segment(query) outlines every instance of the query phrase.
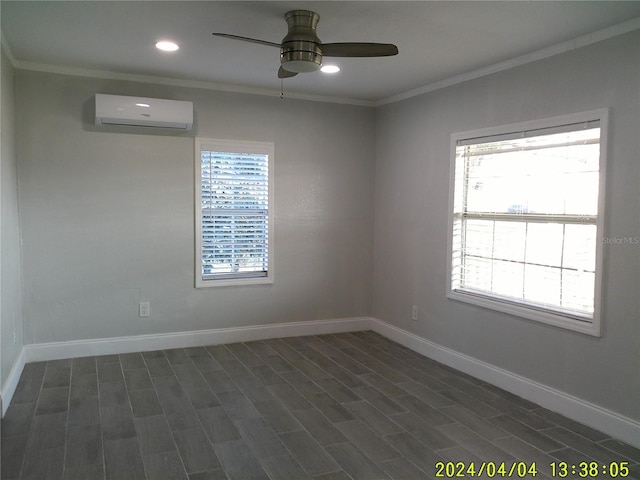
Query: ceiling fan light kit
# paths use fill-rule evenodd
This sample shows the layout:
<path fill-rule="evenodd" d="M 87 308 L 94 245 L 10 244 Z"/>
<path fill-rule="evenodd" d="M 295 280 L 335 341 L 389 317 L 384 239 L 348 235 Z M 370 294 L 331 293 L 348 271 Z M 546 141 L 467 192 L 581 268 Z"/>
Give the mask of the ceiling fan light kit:
<path fill-rule="evenodd" d="M 319 19 L 319 15 L 314 12 L 302 10 L 295 10 L 286 13 L 285 17 L 288 27 L 288 32 L 282 41 L 281 46 L 281 65 L 286 71 L 298 73 L 306 73 L 318 70 L 322 64 L 322 52 L 320 47 L 321 42 L 316 33 L 316 29 Z"/>
<path fill-rule="evenodd" d="M 370 57 L 391 56 L 399 54 L 396 46 L 392 44 L 372 43 L 359 43 L 355 42 L 323 44 L 315 32 L 320 16 L 315 12 L 304 10 L 293 10 L 286 13 L 285 17 L 288 27 L 288 32 L 280 44 L 262 40 L 222 33 L 213 33 L 213 35 L 280 48 L 280 55 L 281 65 L 278 71 L 278 78 L 289 78 L 301 73 L 313 72 L 319 70 L 322 65 L 323 56 L 340 57 Z"/>

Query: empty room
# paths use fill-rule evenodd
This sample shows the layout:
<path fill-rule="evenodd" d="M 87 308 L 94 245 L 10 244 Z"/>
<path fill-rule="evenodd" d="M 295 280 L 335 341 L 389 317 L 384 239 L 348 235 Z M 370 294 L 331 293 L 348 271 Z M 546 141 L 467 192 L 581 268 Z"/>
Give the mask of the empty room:
<path fill-rule="evenodd" d="M 640 1 L 20 1 L 2 0 L 0 94 L 0 331 L 1 479 L 318 480 L 467 478 L 640 478 Z"/>

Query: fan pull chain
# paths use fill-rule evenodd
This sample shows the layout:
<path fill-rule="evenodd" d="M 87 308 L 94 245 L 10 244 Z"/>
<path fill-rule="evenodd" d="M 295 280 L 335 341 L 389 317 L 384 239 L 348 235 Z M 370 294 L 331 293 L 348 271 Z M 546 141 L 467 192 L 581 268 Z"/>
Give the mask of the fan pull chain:
<path fill-rule="evenodd" d="M 282 78 L 280 79 L 281 81 L 281 86 L 280 99 L 283 100 L 284 98 L 284 92 L 283 83 L 284 83 Z"/>

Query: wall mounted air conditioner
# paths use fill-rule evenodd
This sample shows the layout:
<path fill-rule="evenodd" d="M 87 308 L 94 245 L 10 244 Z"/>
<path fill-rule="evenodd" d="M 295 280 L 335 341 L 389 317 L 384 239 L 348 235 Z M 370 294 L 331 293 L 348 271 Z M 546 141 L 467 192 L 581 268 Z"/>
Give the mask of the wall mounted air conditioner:
<path fill-rule="evenodd" d="M 110 125 L 156 127 L 184 130 L 190 130 L 193 123 L 193 106 L 192 102 L 128 96 L 95 94 L 95 125 Z"/>

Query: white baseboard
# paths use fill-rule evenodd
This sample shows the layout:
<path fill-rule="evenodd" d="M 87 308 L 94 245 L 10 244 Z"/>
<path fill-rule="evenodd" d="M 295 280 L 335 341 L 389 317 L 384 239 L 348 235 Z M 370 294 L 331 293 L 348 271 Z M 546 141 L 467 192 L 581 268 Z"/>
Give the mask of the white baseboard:
<path fill-rule="evenodd" d="M 354 331 L 369 330 L 373 318 L 367 317 L 321 320 L 229 328 L 133 336 L 45 343 L 25 345 L 22 350 L 1 390 L 2 404 L 2 417 L 6 413 L 13 396 L 26 363 L 90 356 L 117 354 L 165 349 L 201 346 L 297 336 L 329 334 Z"/>
<path fill-rule="evenodd" d="M 640 449 L 640 422 L 631 419 L 568 394 L 461 353 L 447 348 L 375 318 L 367 317 L 350 318 L 312 321 L 170 333 L 26 345 L 18 357 L 1 391 L 3 401 L 2 412 L 3 416 L 15 392 L 21 374 L 26 363 L 78 357 L 200 346 L 298 336 L 340 333 L 353 331 L 372 330 L 423 355 L 494 385 L 632 445 Z"/>
<path fill-rule="evenodd" d="M 477 359 L 439 345 L 409 332 L 374 318 L 371 323 L 371 329 L 377 333 L 425 356 L 503 389 L 507 391 L 604 433 L 640 449 L 640 422 L 631 419 L 581 399 Z"/>
<path fill-rule="evenodd" d="M 11 369 L 7 378 L 1 389 L 2 403 L 2 407 L 1 415 L 4 416 L 9 406 L 15 392 L 21 375 L 27 362 L 25 356 L 25 351 L 23 347 Z"/>
<path fill-rule="evenodd" d="M 368 317 L 355 318 L 333 319 L 227 328 L 121 337 L 35 344 L 24 346 L 26 362 L 44 361 L 68 358 L 136 352 L 240 342 L 296 336 L 314 335 L 366 330 L 370 329 L 372 319 Z"/>

